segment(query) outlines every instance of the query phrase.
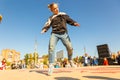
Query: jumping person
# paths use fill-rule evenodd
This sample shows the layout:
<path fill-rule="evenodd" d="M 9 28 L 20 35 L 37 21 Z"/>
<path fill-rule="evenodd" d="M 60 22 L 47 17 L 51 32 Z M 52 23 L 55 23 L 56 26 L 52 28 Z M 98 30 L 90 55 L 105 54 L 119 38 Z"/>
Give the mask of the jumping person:
<path fill-rule="evenodd" d="M 54 50 L 55 52 L 55 47 L 58 41 L 61 40 L 64 45 L 65 46 L 68 53 L 68 59 L 71 66 L 72 68 L 74 65 L 74 63 L 72 61 L 72 56 L 73 50 L 70 39 L 68 33 L 67 29 L 66 24 L 67 23 L 73 26 L 80 26 L 80 24 L 70 18 L 67 14 L 63 12 L 59 12 L 59 8 L 57 3 L 51 3 L 53 4 L 49 4 L 48 7 L 53 14 L 54 15 L 50 16 L 48 20 L 45 24 L 41 32 L 42 33 L 43 33 L 47 32 L 50 27 L 52 27 L 51 38 L 50 36 L 49 47 L 49 52 L 48 50 L 49 54 L 49 66 L 48 75 L 51 75 L 52 74 L 55 60 L 55 55 Z"/>

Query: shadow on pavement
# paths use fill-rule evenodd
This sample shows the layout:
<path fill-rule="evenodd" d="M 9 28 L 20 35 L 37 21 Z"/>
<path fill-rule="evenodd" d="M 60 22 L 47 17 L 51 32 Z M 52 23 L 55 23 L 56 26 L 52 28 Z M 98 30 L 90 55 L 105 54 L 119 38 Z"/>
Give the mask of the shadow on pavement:
<path fill-rule="evenodd" d="M 35 72 L 40 73 L 45 75 L 49 75 L 47 73 L 47 70 L 31 70 L 28 72 Z"/>
<path fill-rule="evenodd" d="M 31 70 L 28 72 L 35 72 L 40 73 L 45 75 L 49 75 L 47 74 L 48 70 Z M 67 71 L 63 70 L 55 70 L 52 72 L 56 74 L 57 73 L 70 73 L 72 71 L 65 70 Z"/>
<path fill-rule="evenodd" d="M 55 77 L 56 80 L 80 80 L 80 79 L 68 77 Z"/>
<path fill-rule="evenodd" d="M 106 80 L 120 80 L 120 79 L 116 78 L 105 77 L 99 76 L 83 76 L 81 77 L 89 78 L 98 79 L 103 80 L 101 79 Z"/>

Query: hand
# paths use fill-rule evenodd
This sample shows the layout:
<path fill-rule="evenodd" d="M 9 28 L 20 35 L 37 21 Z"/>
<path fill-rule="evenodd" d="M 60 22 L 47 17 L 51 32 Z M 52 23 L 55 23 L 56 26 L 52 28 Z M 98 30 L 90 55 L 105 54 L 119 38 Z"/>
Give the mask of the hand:
<path fill-rule="evenodd" d="M 80 26 L 80 24 L 78 23 L 74 23 L 74 26 Z"/>
<path fill-rule="evenodd" d="M 41 34 L 45 33 L 46 31 L 46 29 L 43 29 L 41 32 Z"/>

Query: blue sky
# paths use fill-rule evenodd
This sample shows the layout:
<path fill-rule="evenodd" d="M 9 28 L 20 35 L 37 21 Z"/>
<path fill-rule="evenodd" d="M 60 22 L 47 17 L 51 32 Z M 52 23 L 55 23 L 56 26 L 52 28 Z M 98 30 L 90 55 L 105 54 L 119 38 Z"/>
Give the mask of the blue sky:
<path fill-rule="evenodd" d="M 47 21 L 48 17 L 52 15 L 52 13 L 48 10 L 47 6 L 49 3 L 56 2 L 59 4 L 60 10 L 62 12 L 66 12 L 70 17 L 82 25 L 80 27 L 76 27 L 68 25 L 67 24 L 68 30 L 68 31 L 74 50 L 73 57 L 78 56 L 80 56 L 84 54 L 84 47 L 86 48 L 86 52 L 90 55 L 93 56 L 98 54 L 96 46 L 99 45 L 104 44 L 108 44 L 109 48 L 111 52 L 117 52 L 120 48 L 120 20 L 120 0 L 68 0 L 18 0 L 0 0 L 0 14 L 2 14 L 3 18 L 2 22 L 0 25 L 0 50 L 5 49 L 15 49 L 16 51 L 21 53 L 21 58 L 23 58 L 26 53 L 30 53 L 34 52 L 34 48 L 35 40 L 37 40 L 38 46 L 37 50 L 40 56 L 41 56 L 48 53 L 48 46 L 51 30 L 51 28 L 47 33 L 43 34 L 40 34 L 41 30 L 43 27 L 45 22 Z M 59 41 L 56 47 L 56 52 L 62 50 L 64 50 L 64 55 L 66 58 L 67 53 L 65 48 L 61 42 Z"/>

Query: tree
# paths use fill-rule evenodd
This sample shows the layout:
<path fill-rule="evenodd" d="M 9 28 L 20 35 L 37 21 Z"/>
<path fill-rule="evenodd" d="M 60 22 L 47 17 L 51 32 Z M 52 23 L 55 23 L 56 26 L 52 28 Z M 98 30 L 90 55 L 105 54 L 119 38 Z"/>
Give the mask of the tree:
<path fill-rule="evenodd" d="M 42 56 L 43 60 L 43 64 L 47 65 L 48 63 L 48 55 L 44 55 Z"/>
<path fill-rule="evenodd" d="M 27 64 L 28 66 L 29 55 L 27 54 L 26 53 L 24 57 L 26 58 L 24 58 L 26 66 Z"/>
<path fill-rule="evenodd" d="M 33 64 L 33 54 L 31 52 L 29 55 L 29 64 Z"/>
<path fill-rule="evenodd" d="M 38 63 L 38 58 L 39 56 L 37 52 L 34 52 L 33 55 L 34 64 Z"/>

